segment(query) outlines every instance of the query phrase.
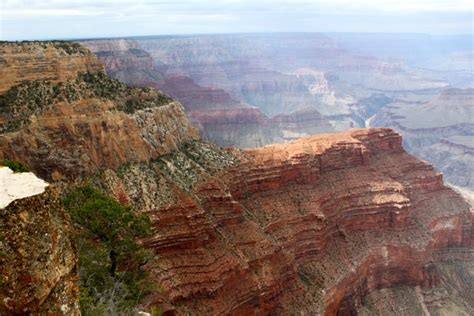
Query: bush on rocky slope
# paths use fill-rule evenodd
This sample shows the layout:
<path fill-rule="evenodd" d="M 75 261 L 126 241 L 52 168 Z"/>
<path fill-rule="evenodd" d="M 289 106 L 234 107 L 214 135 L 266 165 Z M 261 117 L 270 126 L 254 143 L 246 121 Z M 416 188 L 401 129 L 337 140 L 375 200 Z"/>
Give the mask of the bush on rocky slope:
<path fill-rule="evenodd" d="M 0 166 L 2 166 L 10 168 L 12 171 L 17 172 L 29 172 L 29 168 L 24 164 L 18 161 L 17 161 L 5 159 L 4 160 L 0 160 Z"/>
<path fill-rule="evenodd" d="M 130 207 L 121 204 L 89 185 L 75 188 L 63 201 L 74 222 L 79 228 L 78 238 L 81 292 L 80 302 L 83 315 L 118 315 L 131 313 L 147 292 L 149 286 L 146 282 L 147 271 L 143 268 L 151 257 L 151 253 L 138 244 L 134 239 L 147 235 L 150 230 L 150 222 L 147 216 L 135 214 Z"/>

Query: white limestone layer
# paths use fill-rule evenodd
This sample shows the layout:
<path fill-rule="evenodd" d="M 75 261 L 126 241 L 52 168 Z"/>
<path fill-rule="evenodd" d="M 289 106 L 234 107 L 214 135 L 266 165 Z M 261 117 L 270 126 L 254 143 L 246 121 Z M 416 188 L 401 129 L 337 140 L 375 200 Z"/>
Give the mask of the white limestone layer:
<path fill-rule="evenodd" d="M 9 167 L 0 167 L 0 209 L 4 208 L 17 199 L 21 199 L 43 193 L 49 184 L 43 180 L 39 178 L 34 174 L 30 172 L 20 173 L 14 173 Z"/>

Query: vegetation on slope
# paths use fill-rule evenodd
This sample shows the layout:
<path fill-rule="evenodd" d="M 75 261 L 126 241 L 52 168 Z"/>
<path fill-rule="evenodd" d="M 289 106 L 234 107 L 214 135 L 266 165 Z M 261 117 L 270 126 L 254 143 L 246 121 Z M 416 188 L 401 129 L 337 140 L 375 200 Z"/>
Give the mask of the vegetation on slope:
<path fill-rule="evenodd" d="M 12 171 L 17 172 L 28 172 L 30 171 L 28 167 L 24 164 L 18 161 L 3 159 L 4 160 L 0 160 L 0 166 L 9 167 Z"/>
<path fill-rule="evenodd" d="M 181 146 L 180 150 L 174 152 L 160 157 L 153 162 L 157 164 L 161 171 L 182 189 L 185 191 L 190 192 L 195 183 L 205 178 L 207 173 L 212 175 L 221 170 L 238 162 L 238 159 L 230 153 L 215 145 L 198 141 L 192 141 Z"/>
<path fill-rule="evenodd" d="M 47 80 L 43 80 L 27 81 L 13 87 L 4 94 L 0 96 L 0 117 L 4 117 L 3 122 L 0 126 L 0 133 L 14 131 L 27 123 L 31 115 L 41 113 L 52 108 L 53 105 L 60 102 L 72 103 L 81 99 L 96 98 L 108 100 L 112 101 L 115 105 L 116 110 L 123 111 L 130 114 L 144 108 L 160 106 L 169 103 L 171 99 L 158 91 L 150 88 L 135 88 L 129 87 L 117 80 L 111 78 L 103 72 L 92 73 L 88 72 L 79 74 L 76 79 L 63 82 L 54 82 Z"/>
<path fill-rule="evenodd" d="M 137 238 L 146 236 L 150 231 L 150 222 L 148 216 L 136 214 L 129 206 L 123 205 L 89 185 L 76 188 L 65 197 L 64 205 L 71 215 L 73 222 L 79 227 L 78 240 L 81 290 L 80 303 L 83 315 L 130 315 L 150 289 L 150 285 L 146 281 L 147 273 L 143 266 L 151 259 L 151 253 L 136 242 Z"/>
<path fill-rule="evenodd" d="M 67 41 L 56 40 L 52 41 L 42 41 L 34 40 L 32 41 L 22 41 L 18 42 L 16 41 L 12 42 L 10 41 L 0 41 L 0 45 L 5 46 L 14 46 L 19 52 L 23 51 L 32 51 L 39 47 L 46 49 L 49 47 L 52 47 L 61 54 L 66 55 L 84 56 L 92 54 L 89 50 L 78 43 Z"/>

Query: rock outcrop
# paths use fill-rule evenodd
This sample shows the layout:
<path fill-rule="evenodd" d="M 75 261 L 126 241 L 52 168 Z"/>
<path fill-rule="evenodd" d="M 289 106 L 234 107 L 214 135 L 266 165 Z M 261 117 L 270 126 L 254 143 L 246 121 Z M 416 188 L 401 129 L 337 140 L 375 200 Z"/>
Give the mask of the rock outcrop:
<path fill-rule="evenodd" d="M 66 81 L 77 77 L 78 72 L 96 72 L 104 69 L 102 63 L 85 48 L 78 44 L 74 44 L 66 42 L 24 42 L 20 45 L 13 43 L 4 42 L 0 44 L 0 94 L 3 94 L 12 87 L 24 81 L 39 80 L 49 80 L 55 82 Z"/>
<path fill-rule="evenodd" d="M 30 77 L 23 75 L 21 84 L 14 86 L 11 82 L 16 83 L 17 77 L 2 77 L 3 87 L 10 87 L 0 98 L 0 158 L 6 158 L 20 160 L 28 164 L 43 178 L 57 180 L 65 177 L 90 175 L 105 167 L 117 167 L 126 162 L 133 161 L 145 161 L 170 152 L 178 148 L 181 144 L 197 138 L 199 134 L 189 123 L 180 104 L 163 95 L 158 91 L 147 88 L 130 88 L 119 82 L 111 79 L 104 74 L 97 57 L 82 47 L 70 43 L 72 52 L 62 55 L 63 50 L 68 51 L 67 44 L 51 42 L 43 43 L 0 44 L 2 50 L 20 51 L 22 58 L 32 61 L 25 65 L 23 73 L 33 73 Z M 43 73 L 44 68 L 37 60 L 43 61 L 43 57 L 37 57 L 37 50 L 47 51 L 45 64 L 53 64 L 50 59 L 57 64 L 68 63 L 78 54 L 83 63 L 78 65 L 72 64 L 64 74 L 62 67 Z M 0 65 L 0 72 L 5 73 L 12 73 L 17 67 L 16 59 L 13 56 Z M 30 52 L 29 58 L 25 52 Z"/>
<path fill-rule="evenodd" d="M 77 254 L 73 238 L 73 230 L 68 216 L 62 207 L 58 189 L 50 186 L 44 193 L 16 200 L 5 208 L 0 209 L 0 315 L 80 315 L 79 306 L 79 292 L 77 268 L 78 261 Z"/>

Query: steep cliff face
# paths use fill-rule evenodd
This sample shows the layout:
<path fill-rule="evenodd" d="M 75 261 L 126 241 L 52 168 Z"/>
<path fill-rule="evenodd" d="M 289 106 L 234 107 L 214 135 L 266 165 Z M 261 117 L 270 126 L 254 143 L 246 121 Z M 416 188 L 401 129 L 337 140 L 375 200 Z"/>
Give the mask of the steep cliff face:
<path fill-rule="evenodd" d="M 62 208 L 58 188 L 47 188 L 45 192 L 38 195 L 15 200 L 5 208 L 0 209 L 0 315 L 21 315 L 28 314 L 80 315 L 78 302 L 79 296 L 77 269 L 77 256 L 73 238 L 73 231 L 68 217 Z M 8 180 L 2 177 L 1 189 L 12 185 Z"/>
<path fill-rule="evenodd" d="M 90 65 L 100 64 L 96 57 L 82 47 L 63 57 L 57 43 L 38 43 L 16 44 L 19 48 L 12 49 L 13 44 L 6 43 L 1 45 L 13 51 L 30 51 L 32 62 L 25 66 L 25 73 L 31 73 L 35 75 L 22 77 L 22 83 L 12 87 L 0 97 L 0 157 L 20 160 L 27 163 L 43 177 L 56 180 L 64 177 L 89 175 L 105 167 L 117 167 L 121 164 L 131 161 L 144 161 L 170 152 L 178 148 L 180 144 L 198 138 L 198 133 L 187 121 L 182 106 L 155 90 L 147 88 L 131 88 L 106 76 L 100 67 L 94 68 Z M 37 73 L 43 74 L 43 66 L 38 64 L 35 52 L 42 47 L 53 55 L 51 59 L 58 63 L 67 63 L 78 53 L 83 63 L 64 73 L 61 68 L 55 68 L 56 73 L 48 77 Z M 0 65 L 0 72 L 11 73 L 17 64 L 8 62 Z M 71 44 L 74 50 L 77 44 Z M 83 61 L 92 60 L 91 64 Z M 1 78 L 7 82 L 9 78 Z M 12 86 L 8 83 L 3 86 Z"/>
<path fill-rule="evenodd" d="M 98 181 L 108 192 L 150 214 L 154 223 L 154 235 L 144 243 L 160 255 L 159 261 L 151 267 L 162 292 L 150 298 L 150 303 L 179 314 L 191 312 L 214 314 L 264 314 L 269 313 L 350 314 L 363 306 L 367 294 L 380 289 L 401 285 L 418 286 L 427 290 L 439 285 L 441 273 L 433 263 L 439 261 L 442 254 L 451 259 L 472 259 L 472 215 L 468 205 L 458 194 L 443 186 L 441 177 L 431 166 L 408 155 L 401 146 L 401 137 L 387 129 L 373 129 L 305 138 L 286 145 L 272 145 L 252 150 L 226 152 L 198 143 L 189 144 L 171 155 L 162 157 L 149 164 L 135 164 L 127 166 L 118 172 L 106 171 Z M 466 301 L 468 310 L 473 311 L 472 302 Z"/>

